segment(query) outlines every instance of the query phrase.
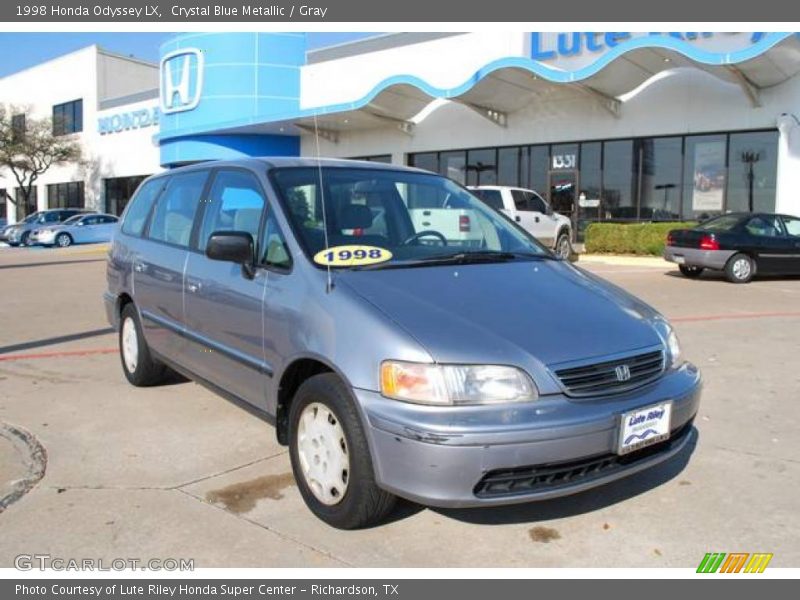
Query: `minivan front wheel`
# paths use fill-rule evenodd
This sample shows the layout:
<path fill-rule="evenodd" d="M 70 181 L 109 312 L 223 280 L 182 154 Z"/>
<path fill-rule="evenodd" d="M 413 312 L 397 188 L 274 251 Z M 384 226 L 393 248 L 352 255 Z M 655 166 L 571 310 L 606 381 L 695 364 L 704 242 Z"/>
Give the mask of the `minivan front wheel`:
<path fill-rule="evenodd" d="M 293 472 L 303 499 L 313 513 L 328 524 L 341 529 L 357 529 L 379 523 L 391 512 L 396 498 L 375 484 L 372 461 L 361 421 L 349 391 L 339 377 L 332 373 L 323 373 L 310 378 L 300 386 L 290 406 L 290 455 Z"/>
<path fill-rule="evenodd" d="M 119 347 L 123 371 L 127 380 L 134 386 L 143 387 L 154 385 L 162 380 L 166 369 L 164 365 L 153 358 L 147 345 L 143 335 L 138 313 L 132 303 L 128 303 L 122 310 L 119 331 Z"/>

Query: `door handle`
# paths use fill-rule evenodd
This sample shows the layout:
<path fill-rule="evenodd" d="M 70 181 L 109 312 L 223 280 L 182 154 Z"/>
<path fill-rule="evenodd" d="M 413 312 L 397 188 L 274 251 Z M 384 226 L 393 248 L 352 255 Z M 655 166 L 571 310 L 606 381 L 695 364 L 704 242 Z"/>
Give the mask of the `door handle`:
<path fill-rule="evenodd" d="M 197 281 L 188 281 L 187 284 L 187 290 L 191 293 L 197 293 L 202 287 L 202 286 L 201 282 Z"/>
<path fill-rule="evenodd" d="M 540 222 L 540 220 L 539 216 L 536 216 L 535 218 L 535 222 L 538 223 Z"/>
<path fill-rule="evenodd" d="M 521 218 L 518 214 L 515 218 L 516 223 L 517 222 L 521 222 Z"/>
<path fill-rule="evenodd" d="M 133 265 L 134 271 L 139 272 L 139 273 L 144 272 L 145 268 L 145 267 L 144 263 L 137 261 Z"/>

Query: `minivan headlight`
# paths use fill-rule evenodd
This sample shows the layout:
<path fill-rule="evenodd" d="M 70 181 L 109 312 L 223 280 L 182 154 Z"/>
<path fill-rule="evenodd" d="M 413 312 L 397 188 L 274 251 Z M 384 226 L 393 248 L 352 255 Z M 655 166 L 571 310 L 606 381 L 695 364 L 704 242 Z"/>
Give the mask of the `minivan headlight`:
<path fill-rule="evenodd" d="M 671 367 L 679 364 L 681 359 L 681 348 L 678 338 L 670 324 L 665 320 L 659 319 L 656 324 L 656 328 L 665 345 L 667 354 L 667 366 Z"/>
<path fill-rule="evenodd" d="M 475 405 L 520 402 L 536 400 L 538 392 L 529 376 L 521 370 L 513 367 L 497 365 L 441 365 L 395 361 L 384 361 L 381 366 L 381 393 L 387 397 L 410 402 L 437 405 Z"/>

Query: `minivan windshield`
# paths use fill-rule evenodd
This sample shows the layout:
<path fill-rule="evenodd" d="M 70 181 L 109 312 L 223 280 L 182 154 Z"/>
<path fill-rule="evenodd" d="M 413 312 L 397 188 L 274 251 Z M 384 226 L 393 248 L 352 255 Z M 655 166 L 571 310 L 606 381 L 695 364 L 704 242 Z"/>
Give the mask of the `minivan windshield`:
<path fill-rule="evenodd" d="M 380 248 L 391 252 L 391 260 L 373 268 L 429 265 L 450 262 L 487 262 L 549 258 L 554 256 L 526 233 L 459 185 L 439 175 L 403 171 L 334 167 L 288 167 L 271 170 L 272 180 L 283 200 L 289 217 L 310 258 L 326 248 L 326 238 L 323 223 L 327 220 L 327 248 L 356 245 Z"/>

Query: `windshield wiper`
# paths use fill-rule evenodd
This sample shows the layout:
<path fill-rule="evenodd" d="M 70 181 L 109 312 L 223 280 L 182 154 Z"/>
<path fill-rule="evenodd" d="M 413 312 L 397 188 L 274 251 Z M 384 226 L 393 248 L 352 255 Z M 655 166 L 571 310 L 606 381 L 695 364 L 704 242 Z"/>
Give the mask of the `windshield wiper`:
<path fill-rule="evenodd" d="M 461 252 L 450 254 L 439 254 L 403 261 L 383 263 L 353 267 L 352 270 L 370 270 L 419 267 L 441 265 L 460 265 L 510 261 L 519 259 L 530 260 L 560 260 L 553 255 L 522 252 L 492 251 L 479 251 L 477 252 Z"/>

